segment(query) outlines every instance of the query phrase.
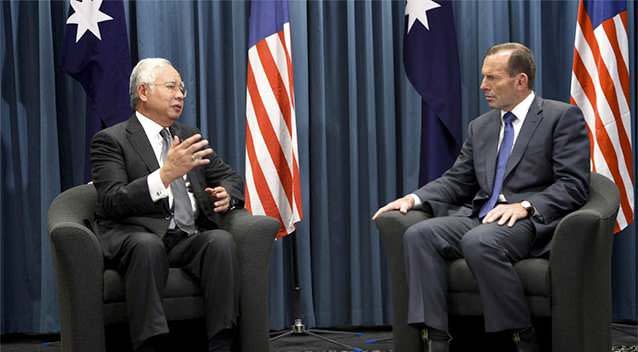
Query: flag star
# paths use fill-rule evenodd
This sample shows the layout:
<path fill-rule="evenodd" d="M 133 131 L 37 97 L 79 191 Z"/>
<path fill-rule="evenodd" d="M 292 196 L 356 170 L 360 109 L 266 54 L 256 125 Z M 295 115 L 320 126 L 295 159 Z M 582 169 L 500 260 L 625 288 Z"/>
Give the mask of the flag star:
<path fill-rule="evenodd" d="M 113 18 L 99 10 L 103 1 L 104 0 L 85 0 L 81 1 L 75 0 L 71 0 L 70 3 L 74 11 L 74 13 L 67 20 L 66 24 L 77 24 L 76 43 L 79 41 L 87 30 L 94 34 L 101 41 L 101 37 L 98 23 L 106 21 L 113 20 Z"/>
<path fill-rule="evenodd" d="M 407 0 L 405 14 L 408 15 L 408 28 L 407 32 L 409 33 L 416 20 L 419 20 L 428 31 L 429 29 L 429 24 L 427 15 L 427 11 L 441 7 L 441 5 L 431 0 Z"/>

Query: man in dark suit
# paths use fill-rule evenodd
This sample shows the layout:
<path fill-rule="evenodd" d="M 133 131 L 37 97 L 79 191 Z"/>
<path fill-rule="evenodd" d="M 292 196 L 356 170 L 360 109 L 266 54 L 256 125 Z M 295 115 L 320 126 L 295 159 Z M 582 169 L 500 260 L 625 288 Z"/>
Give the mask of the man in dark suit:
<path fill-rule="evenodd" d="M 510 331 L 519 351 L 537 351 L 538 347 L 520 279 L 512 264 L 528 256 L 542 255 L 548 251 L 553 231 L 561 217 L 583 205 L 588 196 L 589 169 L 589 142 L 582 114 L 577 107 L 535 96 L 532 90 L 535 74 L 535 65 L 531 51 L 520 43 L 497 44 L 488 50 L 482 68 L 483 78 L 481 88 L 489 105 L 493 110 L 473 120 L 468 127 L 467 138 L 454 165 L 439 178 L 427 184 L 413 193 L 394 201 L 379 209 L 373 218 L 388 210 L 399 210 L 404 213 L 413 208 L 426 208 L 434 217 L 409 227 L 403 238 L 408 285 L 408 323 L 421 328 L 428 351 L 448 351 L 450 338 L 448 328 L 446 260 L 465 258 L 478 284 L 484 311 L 486 332 Z"/>
<path fill-rule="evenodd" d="M 236 250 L 231 234 L 216 227 L 220 215 L 243 205 L 243 184 L 241 179 L 208 145 L 197 130 L 177 123 L 182 112 L 186 90 L 179 74 L 166 59 L 143 59 L 132 70 L 130 82 L 131 103 L 136 112 L 126 121 L 101 131 L 94 136 L 91 146 L 92 178 L 98 194 L 96 217 L 99 236 L 106 261 L 115 267 L 124 278 L 131 339 L 136 350 L 153 351 L 159 347 L 158 336 L 169 333 L 160 294 L 166 285 L 169 267 L 180 267 L 199 280 L 203 293 L 206 325 L 210 351 L 229 351 L 238 314 L 239 286 Z"/>

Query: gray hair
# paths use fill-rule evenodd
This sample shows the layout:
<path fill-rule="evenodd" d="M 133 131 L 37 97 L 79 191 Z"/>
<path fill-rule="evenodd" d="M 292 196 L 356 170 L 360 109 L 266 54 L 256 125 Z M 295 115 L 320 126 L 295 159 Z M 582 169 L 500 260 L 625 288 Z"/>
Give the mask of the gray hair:
<path fill-rule="evenodd" d="M 140 85 L 153 83 L 159 70 L 172 65 L 169 60 L 162 58 L 147 58 L 139 61 L 133 69 L 131 73 L 130 80 L 129 91 L 131 107 L 135 109 L 139 101 L 139 97 L 137 91 L 137 89 Z"/>
<path fill-rule="evenodd" d="M 532 90 L 534 86 L 536 67 L 532 51 L 527 47 L 520 43 L 511 42 L 509 43 L 496 44 L 487 50 L 486 57 L 492 55 L 505 51 L 511 51 L 511 54 L 508 60 L 507 69 L 509 76 L 512 77 L 520 73 L 526 74 L 528 78 L 528 89 Z"/>

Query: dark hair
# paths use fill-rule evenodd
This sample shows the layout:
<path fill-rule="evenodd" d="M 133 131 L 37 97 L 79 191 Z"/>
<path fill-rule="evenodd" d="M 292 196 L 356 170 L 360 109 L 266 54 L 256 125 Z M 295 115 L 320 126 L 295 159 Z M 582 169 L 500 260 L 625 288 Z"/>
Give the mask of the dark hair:
<path fill-rule="evenodd" d="M 512 43 L 507 43 L 497 44 L 489 48 L 485 56 L 493 55 L 505 51 L 511 51 L 507 67 L 508 74 L 511 76 L 521 73 L 525 73 L 528 78 L 528 89 L 533 89 L 535 78 L 536 67 L 533 54 L 529 48 L 522 44 L 510 42 Z"/>

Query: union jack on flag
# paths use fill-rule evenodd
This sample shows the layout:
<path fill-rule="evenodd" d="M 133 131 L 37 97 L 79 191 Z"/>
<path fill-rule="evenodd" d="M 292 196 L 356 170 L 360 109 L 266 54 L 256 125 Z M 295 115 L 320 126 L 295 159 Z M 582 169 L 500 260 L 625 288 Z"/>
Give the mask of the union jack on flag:
<path fill-rule="evenodd" d="M 249 22 L 249 43 L 247 73 L 246 122 L 246 208 L 253 214 L 270 216 L 280 221 L 280 229 L 276 237 L 280 238 L 295 231 L 295 224 L 302 219 L 301 181 L 299 168 L 295 111 L 290 24 L 287 1 L 252 1 Z"/>
<path fill-rule="evenodd" d="M 592 170 L 608 177 L 614 181 L 620 192 L 620 208 L 616 222 L 615 233 L 619 232 L 632 222 L 634 217 L 634 180 L 632 158 L 630 106 L 630 85 L 629 74 L 627 1 L 593 0 L 584 1 L 580 0 L 575 38 L 575 45 L 571 86 L 571 103 L 579 106 L 585 117 L 590 141 Z"/>

